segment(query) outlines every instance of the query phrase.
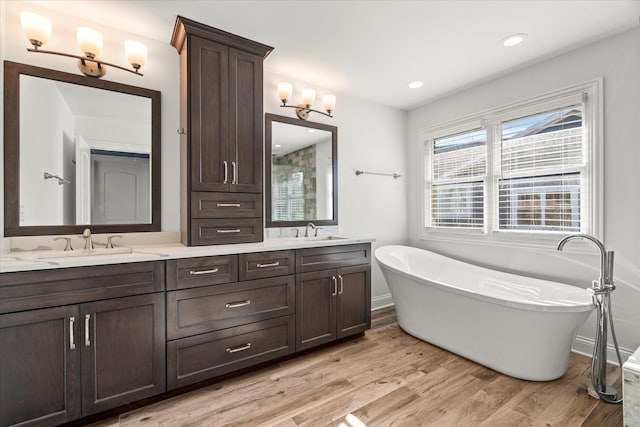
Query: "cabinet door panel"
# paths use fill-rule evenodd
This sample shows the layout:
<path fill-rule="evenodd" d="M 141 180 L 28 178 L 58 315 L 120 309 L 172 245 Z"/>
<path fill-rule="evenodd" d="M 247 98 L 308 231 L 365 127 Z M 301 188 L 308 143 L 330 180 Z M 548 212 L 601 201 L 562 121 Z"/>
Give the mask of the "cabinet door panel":
<path fill-rule="evenodd" d="M 336 337 L 336 301 L 337 284 L 333 278 L 337 276 L 334 270 L 299 274 L 296 279 L 296 351 L 333 341 Z"/>
<path fill-rule="evenodd" d="M 83 415 L 91 414 L 165 392 L 165 333 L 164 294 L 151 294 L 132 297 L 88 303 L 81 306 L 82 340 L 82 387 Z"/>
<path fill-rule="evenodd" d="M 21 424 L 26 426 L 57 425 L 80 417 L 80 347 L 78 331 L 78 306 L 59 307 L 0 316 L 0 426 Z M 70 318 L 74 319 L 73 333 L 75 349 L 71 349 Z"/>
<path fill-rule="evenodd" d="M 230 94 L 229 99 L 231 160 L 234 164 L 232 168 L 235 175 L 229 190 L 235 192 L 262 193 L 263 146 L 262 115 L 263 102 L 262 75 L 262 57 L 231 48 L 229 48 L 229 82 Z"/>
<path fill-rule="evenodd" d="M 191 36 L 188 43 L 189 55 L 189 66 L 190 122 L 188 137 L 190 141 L 191 181 L 191 191 L 227 191 L 230 180 L 231 166 L 229 162 L 229 136 L 228 99 L 229 92 L 228 79 L 228 47 L 199 37 Z M 226 177 L 224 163 L 227 162 L 227 172 Z"/>
<path fill-rule="evenodd" d="M 362 332 L 370 328 L 371 321 L 370 266 L 364 265 L 365 266 L 349 267 L 339 270 L 339 292 L 337 302 L 337 338 L 340 338 Z"/>

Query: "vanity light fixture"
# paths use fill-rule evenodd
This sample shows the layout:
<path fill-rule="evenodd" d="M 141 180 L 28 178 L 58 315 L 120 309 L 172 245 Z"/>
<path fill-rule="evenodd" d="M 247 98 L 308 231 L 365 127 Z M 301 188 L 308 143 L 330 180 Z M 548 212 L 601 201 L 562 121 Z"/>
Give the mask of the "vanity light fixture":
<path fill-rule="evenodd" d="M 88 76 L 100 78 L 106 74 L 106 65 L 141 76 L 140 69 L 145 64 L 147 57 L 147 47 L 140 42 L 129 40 L 125 42 L 125 52 L 128 60 L 133 70 L 100 60 L 99 55 L 103 45 L 103 38 L 100 33 L 90 28 L 82 27 L 77 27 L 77 39 L 82 55 L 78 55 L 39 49 L 47 43 L 52 33 L 52 23 L 47 19 L 32 12 L 21 12 L 21 22 L 24 34 L 33 46 L 33 48 L 27 48 L 28 52 L 54 54 L 78 59 L 78 66 L 81 72 Z"/>
<path fill-rule="evenodd" d="M 306 88 L 302 90 L 302 102 L 296 106 L 291 105 L 287 105 L 287 101 L 291 98 L 293 88 L 290 83 L 283 82 L 278 84 L 278 95 L 283 104 L 279 107 L 295 108 L 298 119 L 307 120 L 310 112 L 315 112 L 332 118 L 332 113 L 335 107 L 336 99 L 335 95 L 325 95 L 322 99 L 323 108 L 327 113 L 311 108 L 311 106 L 315 100 L 316 92 L 312 89 Z"/>

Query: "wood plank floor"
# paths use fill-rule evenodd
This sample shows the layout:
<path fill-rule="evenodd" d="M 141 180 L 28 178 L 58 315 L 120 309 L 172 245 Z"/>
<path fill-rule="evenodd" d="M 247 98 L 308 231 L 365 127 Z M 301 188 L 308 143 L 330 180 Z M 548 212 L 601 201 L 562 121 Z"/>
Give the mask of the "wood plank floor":
<path fill-rule="evenodd" d="M 392 426 L 565 426 L 613 427 L 622 426 L 622 406 L 606 404 L 587 395 L 585 385 L 589 377 L 590 359 L 576 354 L 571 355 L 568 372 L 561 378 L 551 382 L 529 382 L 508 377 L 407 335 L 398 327 L 393 308 L 374 312 L 372 329 L 363 337 L 325 348 L 217 383 L 213 385 L 92 424 L 93 427 L 122 426 L 333 426 L 339 427 Z M 619 370 L 612 368 L 609 378 L 617 378 L 619 391 Z"/>

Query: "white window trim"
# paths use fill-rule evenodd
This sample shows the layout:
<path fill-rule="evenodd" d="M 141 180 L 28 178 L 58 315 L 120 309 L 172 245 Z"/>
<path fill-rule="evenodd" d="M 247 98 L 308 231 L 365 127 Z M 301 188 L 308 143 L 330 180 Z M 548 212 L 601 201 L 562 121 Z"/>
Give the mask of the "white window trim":
<path fill-rule="evenodd" d="M 603 228 L 603 208 L 602 204 L 603 186 L 603 77 L 547 93 L 536 97 L 487 110 L 436 126 L 419 129 L 420 140 L 424 142 L 421 164 L 420 212 L 419 239 L 424 240 L 458 243 L 467 243 L 508 247 L 525 247 L 537 249 L 547 249 L 555 246 L 562 236 L 570 233 L 547 232 L 539 231 L 535 233 L 512 230 L 498 230 L 496 210 L 497 189 L 495 172 L 494 157 L 494 151 L 498 142 L 495 133 L 490 131 L 503 121 L 538 113 L 543 111 L 565 106 L 572 101 L 587 98 L 583 115 L 587 141 L 586 149 L 589 162 L 584 172 L 590 176 L 591 187 L 586 193 L 585 205 L 590 207 L 586 220 L 588 233 L 602 240 Z M 436 228 L 427 226 L 429 212 L 426 202 L 430 196 L 429 181 L 430 166 L 427 160 L 433 139 L 478 128 L 487 128 L 487 176 L 485 180 L 485 229 L 480 230 Z M 578 251 L 589 250 L 589 246 L 573 245 Z"/>

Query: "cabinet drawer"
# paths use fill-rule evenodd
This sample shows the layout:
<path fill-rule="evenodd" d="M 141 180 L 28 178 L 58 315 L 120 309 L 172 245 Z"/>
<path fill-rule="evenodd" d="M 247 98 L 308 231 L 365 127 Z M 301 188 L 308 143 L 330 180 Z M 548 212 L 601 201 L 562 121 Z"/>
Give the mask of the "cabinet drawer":
<path fill-rule="evenodd" d="M 167 361 L 168 389 L 173 389 L 217 376 L 262 362 L 284 356 L 294 351 L 294 316 L 290 315 L 219 331 L 167 342 Z"/>
<path fill-rule="evenodd" d="M 163 291 L 165 278 L 164 263 L 160 261 L 105 265 L 9 273 L 2 273 L 2 279 L 0 283 L 0 313 L 4 313 L 72 304 L 105 299 Z"/>
<path fill-rule="evenodd" d="M 263 240 L 263 235 L 262 218 L 247 218 L 243 219 L 192 219 L 191 236 L 191 240 L 194 245 L 202 245 L 225 244 L 246 243 L 259 242 Z"/>
<path fill-rule="evenodd" d="M 295 255 L 294 251 L 285 251 L 276 251 L 242 254 L 239 255 L 239 281 L 293 274 L 295 273 Z"/>
<path fill-rule="evenodd" d="M 197 334 L 236 326 L 294 313 L 294 306 L 295 280 L 294 276 L 284 276 L 244 282 L 171 292 L 167 292 L 167 339 L 171 340 Z"/>
<path fill-rule="evenodd" d="M 262 216 L 262 194 L 240 193 L 193 192 L 191 194 L 191 214 L 192 218 L 256 218 Z"/>
<path fill-rule="evenodd" d="M 238 275 L 238 259 L 236 255 L 227 255 L 223 256 L 203 257 L 172 260 L 167 260 L 167 289 L 182 289 L 227 283 L 237 281 Z"/>
<path fill-rule="evenodd" d="M 363 244 L 336 246 L 302 249 L 296 251 L 296 273 L 299 273 L 337 268 L 356 265 L 370 264 L 371 258 L 371 245 L 367 243 Z"/>

